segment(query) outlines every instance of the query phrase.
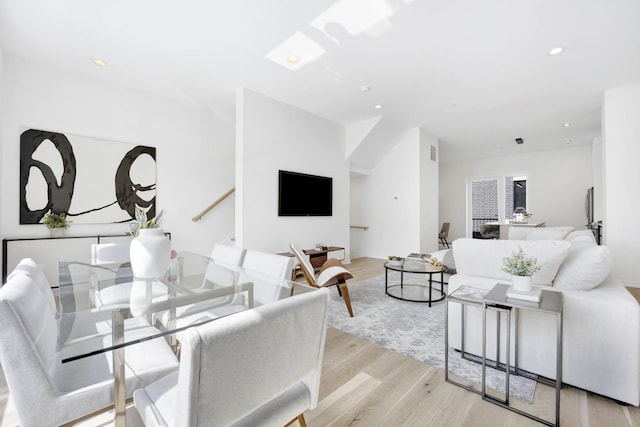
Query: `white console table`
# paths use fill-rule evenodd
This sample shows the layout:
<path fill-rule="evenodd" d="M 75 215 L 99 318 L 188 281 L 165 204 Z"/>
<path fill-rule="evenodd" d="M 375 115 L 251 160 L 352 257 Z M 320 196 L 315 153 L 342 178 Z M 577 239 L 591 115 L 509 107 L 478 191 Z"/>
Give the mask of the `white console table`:
<path fill-rule="evenodd" d="M 52 287 L 57 287 L 59 283 L 58 262 L 71 259 L 89 263 L 91 259 L 91 244 L 128 241 L 133 238 L 128 234 L 104 234 L 100 235 L 85 235 L 75 236 L 32 238 L 3 238 L 2 284 L 6 282 L 6 277 L 22 259 L 28 257 L 33 259 L 38 264 L 42 266 L 45 275 Z"/>

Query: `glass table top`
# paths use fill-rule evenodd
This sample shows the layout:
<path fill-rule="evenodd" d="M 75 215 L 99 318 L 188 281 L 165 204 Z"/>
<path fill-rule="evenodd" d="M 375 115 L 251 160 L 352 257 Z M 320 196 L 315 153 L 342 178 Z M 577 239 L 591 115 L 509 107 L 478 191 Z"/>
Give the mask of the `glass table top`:
<path fill-rule="evenodd" d="M 217 264 L 213 259 L 190 252 L 181 252 L 171 263 L 169 268 L 163 276 L 152 280 L 135 279 L 128 263 L 120 265 L 93 265 L 80 262 L 66 261 L 59 263 L 60 287 L 58 300 L 60 313 L 58 317 L 59 335 L 58 349 L 64 362 L 78 359 L 151 339 L 173 334 L 229 314 L 253 307 L 253 275 L 241 269 Z M 188 325 L 175 320 L 186 313 L 192 315 Z M 118 345 L 113 344 L 114 333 L 118 335 Z M 256 281 L 265 281 L 264 277 L 256 277 Z"/>

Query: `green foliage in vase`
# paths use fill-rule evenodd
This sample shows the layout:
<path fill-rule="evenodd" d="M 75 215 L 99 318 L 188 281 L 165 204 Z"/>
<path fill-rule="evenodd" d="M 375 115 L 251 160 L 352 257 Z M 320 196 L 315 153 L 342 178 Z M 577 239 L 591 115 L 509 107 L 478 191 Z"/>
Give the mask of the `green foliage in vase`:
<path fill-rule="evenodd" d="M 131 232 L 132 236 L 137 237 L 138 233 L 140 229 L 144 229 L 159 228 L 164 214 L 164 210 L 161 210 L 161 212 L 153 218 L 148 219 L 147 215 L 147 211 L 137 206 L 136 207 L 135 212 L 136 222 L 131 225 Z"/>
<path fill-rule="evenodd" d="M 66 219 L 66 213 L 55 213 L 51 212 L 46 214 L 44 218 L 42 219 L 42 223 L 46 225 L 50 229 L 67 229 L 70 225 L 72 221 Z"/>
<path fill-rule="evenodd" d="M 541 268 L 537 263 L 537 259 L 533 257 L 529 257 L 525 255 L 523 250 L 520 246 L 517 252 L 513 251 L 511 256 L 505 257 L 503 259 L 503 264 L 502 271 L 514 276 L 531 276 Z"/>

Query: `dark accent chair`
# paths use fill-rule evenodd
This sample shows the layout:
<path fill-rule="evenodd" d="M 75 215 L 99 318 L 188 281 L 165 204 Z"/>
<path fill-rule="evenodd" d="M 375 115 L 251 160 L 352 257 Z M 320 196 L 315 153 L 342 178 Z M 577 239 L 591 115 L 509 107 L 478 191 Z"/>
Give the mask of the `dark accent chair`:
<path fill-rule="evenodd" d="M 439 242 L 442 246 L 446 248 L 450 248 L 449 242 L 447 240 L 449 230 L 450 226 L 450 223 L 446 222 L 444 222 L 440 231 L 438 238 L 439 238 Z"/>

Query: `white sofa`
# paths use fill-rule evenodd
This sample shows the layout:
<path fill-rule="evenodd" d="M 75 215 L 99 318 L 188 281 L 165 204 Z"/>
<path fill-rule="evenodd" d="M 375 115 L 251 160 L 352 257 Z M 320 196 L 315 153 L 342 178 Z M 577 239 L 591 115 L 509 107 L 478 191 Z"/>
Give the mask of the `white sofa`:
<path fill-rule="evenodd" d="M 574 232 L 564 232 L 565 240 L 537 240 L 537 236 L 528 236 L 529 240 L 495 240 L 459 239 L 453 242 L 453 251 L 457 273 L 449 279 L 449 294 L 462 285 L 490 290 L 496 283 L 510 283 L 510 276 L 501 271 L 502 259 L 521 247 L 527 255 L 536 257 L 543 268 L 533 276 L 533 282 L 550 290 L 563 292 L 563 382 L 623 402 L 638 406 L 640 395 L 640 305 L 612 273 L 613 261 L 607 246 L 597 246 L 589 230 Z M 555 317 L 539 312 L 521 311 L 519 317 L 519 367 L 548 378 L 555 378 L 555 360 L 556 352 Z M 480 307 L 467 306 L 465 314 L 465 351 L 481 355 L 482 320 Z M 451 303 L 449 313 L 449 337 L 451 346 L 460 349 L 461 339 L 461 318 L 460 305 Z M 495 342 L 496 312 L 489 312 L 487 328 L 487 358 L 495 359 Z M 514 356 L 514 340 L 512 335 L 511 361 Z M 504 344 L 505 325 L 503 321 L 501 332 Z M 501 361 L 505 360 L 505 348 L 501 352 Z"/>

